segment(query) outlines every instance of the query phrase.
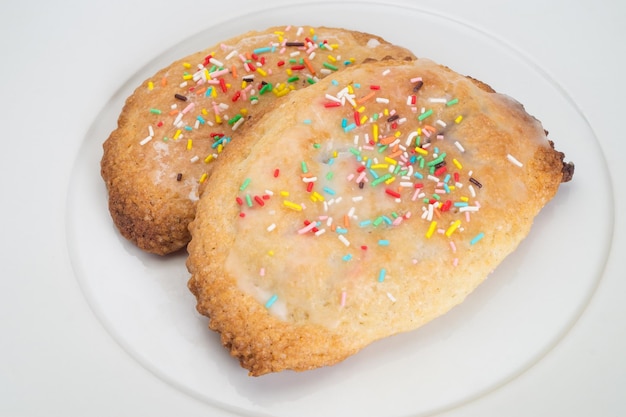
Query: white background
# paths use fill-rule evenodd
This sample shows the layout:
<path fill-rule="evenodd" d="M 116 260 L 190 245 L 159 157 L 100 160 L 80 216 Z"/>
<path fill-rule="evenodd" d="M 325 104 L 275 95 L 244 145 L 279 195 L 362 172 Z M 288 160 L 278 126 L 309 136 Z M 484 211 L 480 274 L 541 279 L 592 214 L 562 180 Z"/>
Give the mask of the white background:
<path fill-rule="evenodd" d="M 54 2 L 23 1 L 0 4 L 0 110 L 2 150 L 0 154 L 1 205 L 0 358 L 0 416 L 215 415 L 217 411 L 165 383 L 136 362 L 106 332 L 86 302 L 70 264 L 65 235 L 66 195 L 73 163 L 88 127 L 114 92 L 136 70 L 169 47 L 219 21 L 265 7 L 258 1 L 217 2 L 155 0 L 148 2 L 84 2 L 67 0 Z M 535 366 L 496 391 L 443 415 L 447 416 L 626 416 L 626 325 L 625 280 L 626 228 L 623 216 L 626 200 L 621 178 L 626 174 L 623 132 L 626 60 L 624 51 L 626 3 L 616 1 L 542 1 L 506 2 L 489 0 L 410 2 L 492 33 L 512 45 L 541 66 L 573 98 L 593 128 L 604 151 L 615 187 L 615 233 L 610 257 L 600 285 L 581 318 L 563 340 Z M 279 0 L 271 5 L 298 3 Z M 592 204 L 595 190 L 589 189 L 589 199 Z"/>

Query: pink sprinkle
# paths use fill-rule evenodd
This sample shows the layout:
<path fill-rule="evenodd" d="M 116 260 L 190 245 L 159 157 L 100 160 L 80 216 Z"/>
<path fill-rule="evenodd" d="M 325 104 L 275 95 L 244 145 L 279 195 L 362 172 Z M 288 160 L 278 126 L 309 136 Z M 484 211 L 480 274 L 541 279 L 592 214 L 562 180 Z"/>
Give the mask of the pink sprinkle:
<path fill-rule="evenodd" d="M 317 226 L 316 222 L 312 222 L 310 223 L 304 227 L 298 230 L 298 234 L 304 234 L 312 230 Z"/>
<path fill-rule="evenodd" d="M 343 291 L 341 295 L 341 307 L 345 307 L 347 295 L 346 291 Z"/>
<path fill-rule="evenodd" d="M 454 242 L 452 241 L 450 241 L 450 246 L 453 253 L 456 253 L 456 246 Z"/>
<path fill-rule="evenodd" d="M 262 267 L 260 270 L 259 275 L 261 276 L 265 276 L 265 268 Z"/>
<path fill-rule="evenodd" d="M 454 258 L 453 262 L 453 266 L 455 267 L 458 266 L 458 260 L 459 262 L 458 258 Z"/>

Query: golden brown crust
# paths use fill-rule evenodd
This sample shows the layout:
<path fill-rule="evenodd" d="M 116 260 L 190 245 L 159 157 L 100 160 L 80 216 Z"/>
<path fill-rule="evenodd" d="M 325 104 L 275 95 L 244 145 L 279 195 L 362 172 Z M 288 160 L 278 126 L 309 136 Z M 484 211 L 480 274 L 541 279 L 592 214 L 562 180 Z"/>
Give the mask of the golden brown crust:
<path fill-rule="evenodd" d="M 309 89 L 295 93 L 279 107 L 265 116 L 216 166 L 210 189 L 201 197 L 196 217 L 190 226 L 192 239 L 188 247 L 189 290 L 197 297 L 197 311 L 209 317 L 209 328 L 220 333 L 223 344 L 253 376 L 289 369 L 299 371 L 335 364 L 377 339 L 419 327 L 461 302 L 528 234 L 535 214 L 554 196 L 563 178 L 563 155 L 552 148 L 540 124 L 513 99 L 497 94 L 483 83 L 460 76 L 449 69 L 421 59 L 409 64 L 398 62 L 364 64 L 332 77 L 339 86 L 326 79 Z M 468 201 L 475 210 L 467 220 L 458 207 L 447 211 L 430 197 L 436 185 L 401 174 L 386 186 L 357 185 L 348 174 L 366 163 L 357 158 L 382 158 L 394 150 L 381 143 L 370 151 L 365 137 L 377 125 L 382 133 L 400 132 L 403 143 L 418 126 L 437 125 L 436 118 L 448 124 L 438 132 L 446 137 L 428 139 L 442 152 L 446 152 L 448 174 L 460 174 L 449 195 L 456 202 Z M 378 96 L 391 100 L 387 106 L 371 99 L 363 104 L 369 120 L 343 135 L 340 120 L 353 113 L 351 106 L 324 109 L 325 93 L 334 94 L 344 86 L 360 84 L 356 97 L 367 96 L 366 86 L 378 84 Z M 300 185 L 308 175 L 328 179 L 325 183 L 344 199 L 327 208 Z M 391 211 L 399 215 L 399 224 L 358 225 L 362 221 Z M 415 106 L 405 104 L 412 91 L 408 78 L 421 75 L 425 82 Z M 340 222 L 352 245 L 342 245 L 327 221 L 328 215 Z M 428 236 L 430 222 L 426 208 L 432 205 L 437 208 L 438 233 Z M 392 128 L 394 117 L 374 118 L 387 108 L 408 119 Z M 430 193 L 412 201 L 413 186 L 395 185 L 410 180 Z M 325 233 L 302 232 L 303 220 L 315 220 Z M 235 197 L 266 195 L 264 203 L 237 203 Z M 306 203 L 297 210 L 286 208 L 286 194 L 277 194 L 283 189 L 292 201 Z M 432 119 L 418 117 L 421 107 L 434 109 Z M 434 149 L 421 143 L 419 148 L 435 161 Z M 351 196 L 363 196 L 369 203 L 360 206 Z M 430 98 L 451 100 L 445 104 L 431 104 Z M 353 218 L 347 212 L 351 205 L 357 209 Z M 280 175 L 271 175 L 275 168 L 280 168 Z M 314 190 L 325 193 L 316 182 Z M 454 143 L 463 143 L 463 153 Z M 455 167 L 452 157 L 464 167 Z M 267 301 L 272 292 L 277 298 Z"/>
<path fill-rule="evenodd" d="M 109 193 L 109 208 L 114 222 L 122 235 L 147 252 L 163 255 L 183 248 L 189 240 L 188 223 L 193 219 L 197 197 L 206 183 L 199 184 L 204 173 L 210 174 L 213 164 L 204 162 L 209 155 L 216 156 L 220 148 L 212 148 L 214 134 L 221 134 L 233 139 L 251 126 L 275 101 L 271 92 L 261 95 L 257 90 L 258 104 L 251 104 L 242 97 L 255 94 L 243 88 L 241 79 L 247 73 L 237 54 L 227 60 L 225 56 L 234 50 L 239 54 L 252 53 L 254 49 L 280 41 L 280 35 L 289 40 L 299 40 L 316 35 L 319 42 L 327 40 L 333 50 L 320 52 L 309 60 L 317 78 L 322 78 L 327 55 L 338 57 L 344 54 L 334 65 L 339 70 L 346 66 L 343 60 L 352 60 L 356 63 L 366 60 L 401 59 L 414 59 L 413 54 L 403 48 L 389 44 L 380 37 L 362 32 L 322 27 L 313 29 L 306 27 L 300 35 L 296 33 L 297 28 L 274 27 L 260 32 L 249 32 L 218 44 L 179 60 L 162 69 L 136 89 L 128 99 L 120 115 L 117 128 L 104 143 L 101 172 Z M 287 52 L 262 55 L 254 62 L 262 71 L 252 72 L 257 83 L 266 80 L 271 83 L 281 83 L 298 89 L 307 85 L 306 77 L 310 70 L 308 62 L 301 70 L 294 70 L 301 80 L 287 82 L 286 66 L 277 66 L 277 60 L 288 61 L 290 52 L 298 50 L 292 46 Z M 215 92 L 212 97 L 197 93 L 209 84 L 198 85 L 196 79 L 183 79 L 183 73 L 193 74 L 197 69 L 196 65 L 205 62 L 207 56 L 213 54 L 232 72 L 218 77 L 227 80 L 224 85 L 214 85 Z M 173 127 L 173 122 L 190 102 L 196 106 L 181 119 L 184 125 Z M 245 122 L 234 131 L 230 121 L 236 115 L 242 115 Z M 144 144 L 140 144 L 149 134 L 149 127 L 154 131 L 154 138 Z M 207 122 L 195 128 L 196 116 Z M 187 101 L 175 100 L 174 94 L 184 95 Z M 233 77 L 231 63 L 236 64 L 237 78 Z M 176 131 L 180 131 L 183 139 L 176 139 Z M 243 93 L 239 99 L 234 99 L 238 91 Z M 171 116 L 171 105 L 178 105 Z M 267 62 L 261 66 L 260 60 L 266 58 Z M 207 70 L 214 64 L 206 62 Z M 190 138 L 192 149 L 186 147 Z M 151 110 L 161 112 L 154 115 Z"/>

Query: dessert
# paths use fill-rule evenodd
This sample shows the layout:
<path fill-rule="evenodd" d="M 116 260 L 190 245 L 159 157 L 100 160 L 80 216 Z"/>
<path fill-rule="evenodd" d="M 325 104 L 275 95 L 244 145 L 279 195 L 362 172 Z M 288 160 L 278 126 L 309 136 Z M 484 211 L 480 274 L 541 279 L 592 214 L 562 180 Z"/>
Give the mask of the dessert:
<path fill-rule="evenodd" d="M 367 60 L 414 59 L 414 55 L 404 48 L 392 45 L 375 35 L 343 29 L 318 27 L 270 27 L 263 31 L 251 31 L 181 59 L 164 68 L 142 83 L 127 100 L 118 120 L 118 126 L 104 143 L 101 172 L 108 191 L 110 212 L 113 220 L 122 235 L 147 252 L 163 255 L 182 249 L 189 240 L 188 224 L 193 219 L 197 200 L 221 152 L 253 125 L 256 120 L 291 92 L 314 84 L 326 76 Z"/>
<path fill-rule="evenodd" d="M 554 147 L 541 123 L 526 112 L 520 103 L 479 81 L 422 58 L 411 62 L 387 61 L 352 66 L 291 95 L 254 125 L 217 162 L 209 186 L 201 196 L 194 221 L 190 225 L 192 239 L 188 247 L 189 288 L 196 297 L 198 312 L 209 317 L 208 326 L 221 334 L 222 343 L 252 376 L 287 370 L 303 371 L 338 363 L 378 339 L 416 329 L 462 302 L 530 232 L 534 217 L 555 195 L 561 183 L 571 180 L 574 169 Z"/>

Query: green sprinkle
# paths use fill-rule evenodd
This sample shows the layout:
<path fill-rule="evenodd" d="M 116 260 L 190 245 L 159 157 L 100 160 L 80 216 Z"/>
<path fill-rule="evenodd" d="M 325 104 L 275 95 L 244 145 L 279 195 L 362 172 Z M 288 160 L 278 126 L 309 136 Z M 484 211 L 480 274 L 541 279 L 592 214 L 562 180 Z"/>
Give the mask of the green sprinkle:
<path fill-rule="evenodd" d="M 419 121 L 422 121 L 433 114 L 433 111 L 434 110 L 430 109 L 425 112 L 419 115 L 418 118 Z"/>
<path fill-rule="evenodd" d="M 246 203 L 248 207 L 252 207 L 253 203 L 252 204 L 252 199 L 250 195 L 251 194 L 246 194 Z"/>
<path fill-rule="evenodd" d="M 379 226 L 383 221 L 383 217 L 381 216 L 377 218 L 373 221 L 373 225 L 375 226 Z"/>
<path fill-rule="evenodd" d="M 481 232 L 473 238 L 470 242 L 470 245 L 473 245 L 480 241 L 484 236 L 484 234 L 485 233 Z"/>
<path fill-rule="evenodd" d="M 434 194 L 432 195 L 433 199 L 434 199 L 439 201 L 441 198 L 438 194 Z"/>
<path fill-rule="evenodd" d="M 272 85 L 269 83 L 263 85 L 259 92 L 261 96 L 262 95 L 267 92 L 272 90 Z"/>
<path fill-rule="evenodd" d="M 311 78 L 307 78 L 307 82 L 310 84 L 314 84 L 316 83 L 315 79 Z"/>
<path fill-rule="evenodd" d="M 166 142 L 170 139 L 168 137 L 164 136 L 163 139 L 164 142 Z"/>
<path fill-rule="evenodd" d="M 447 105 L 448 107 L 456 104 L 460 101 L 459 100 L 458 98 L 455 98 L 451 100 L 446 103 L 446 107 Z"/>
<path fill-rule="evenodd" d="M 393 177 L 392 176 L 390 173 L 386 173 L 386 174 L 372 181 L 372 186 L 375 186 Z"/>
<path fill-rule="evenodd" d="M 233 125 L 242 118 L 242 115 L 240 114 L 238 114 L 232 118 L 228 120 L 228 124 L 232 126 Z"/>
<path fill-rule="evenodd" d="M 379 147 L 378 151 L 379 153 L 383 153 L 388 147 L 388 145 L 383 145 Z"/>
<path fill-rule="evenodd" d="M 289 78 L 288 79 L 287 81 L 291 83 L 292 82 L 298 81 L 300 78 L 297 76 L 293 76 Z"/>
<path fill-rule="evenodd" d="M 329 171 L 326 175 L 326 179 L 328 180 L 332 180 L 334 176 L 334 173 L 331 171 Z"/>
<path fill-rule="evenodd" d="M 240 191 L 244 191 L 248 186 L 250 184 L 251 180 L 250 178 L 246 178 L 240 187 Z"/>
<path fill-rule="evenodd" d="M 361 153 L 358 149 L 354 148 L 350 147 L 352 148 L 349 148 L 350 153 L 351 153 L 356 156 L 360 156 L 361 154 Z"/>
<path fill-rule="evenodd" d="M 267 302 L 266 301 L 265 307 L 269 309 L 277 300 L 278 298 L 279 297 L 275 294 L 271 296 Z"/>
<path fill-rule="evenodd" d="M 327 62 L 324 62 L 323 65 L 326 68 L 330 69 L 334 71 L 337 71 L 338 69 L 339 68 Z"/>
<path fill-rule="evenodd" d="M 394 219 L 397 219 L 399 217 L 398 213 L 394 212 L 392 212 L 391 215 Z"/>
<path fill-rule="evenodd" d="M 378 280 L 379 282 L 383 282 L 385 278 L 386 274 L 386 272 L 385 268 L 381 268 L 381 269 L 378 276 Z"/>
<path fill-rule="evenodd" d="M 155 114 L 160 114 L 162 113 L 161 110 L 155 108 L 151 108 L 153 109 L 150 109 L 150 113 Z"/>
<path fill-rule="evenodd" d="M 251 102 L 256 101 L 260 100 L 259 99 L 259 97 L 255 95 L 251 96 L 250 95 L 250 100 Z"/>
<path fill-rule="evenodd" d="M 444 152 L 435 159 L 427 163 L 427 166 L 432 167 L 439 164 L 443 162 L 446 156 L 446 153 Z"/>
<path fill-rule="evenodd" d="M 302 173 L 306 174 L 307 172 L 308 174 L 308 169 L 307 165 L 305 161 L 302 161 L 301 163 L 301 167 Z"/>

